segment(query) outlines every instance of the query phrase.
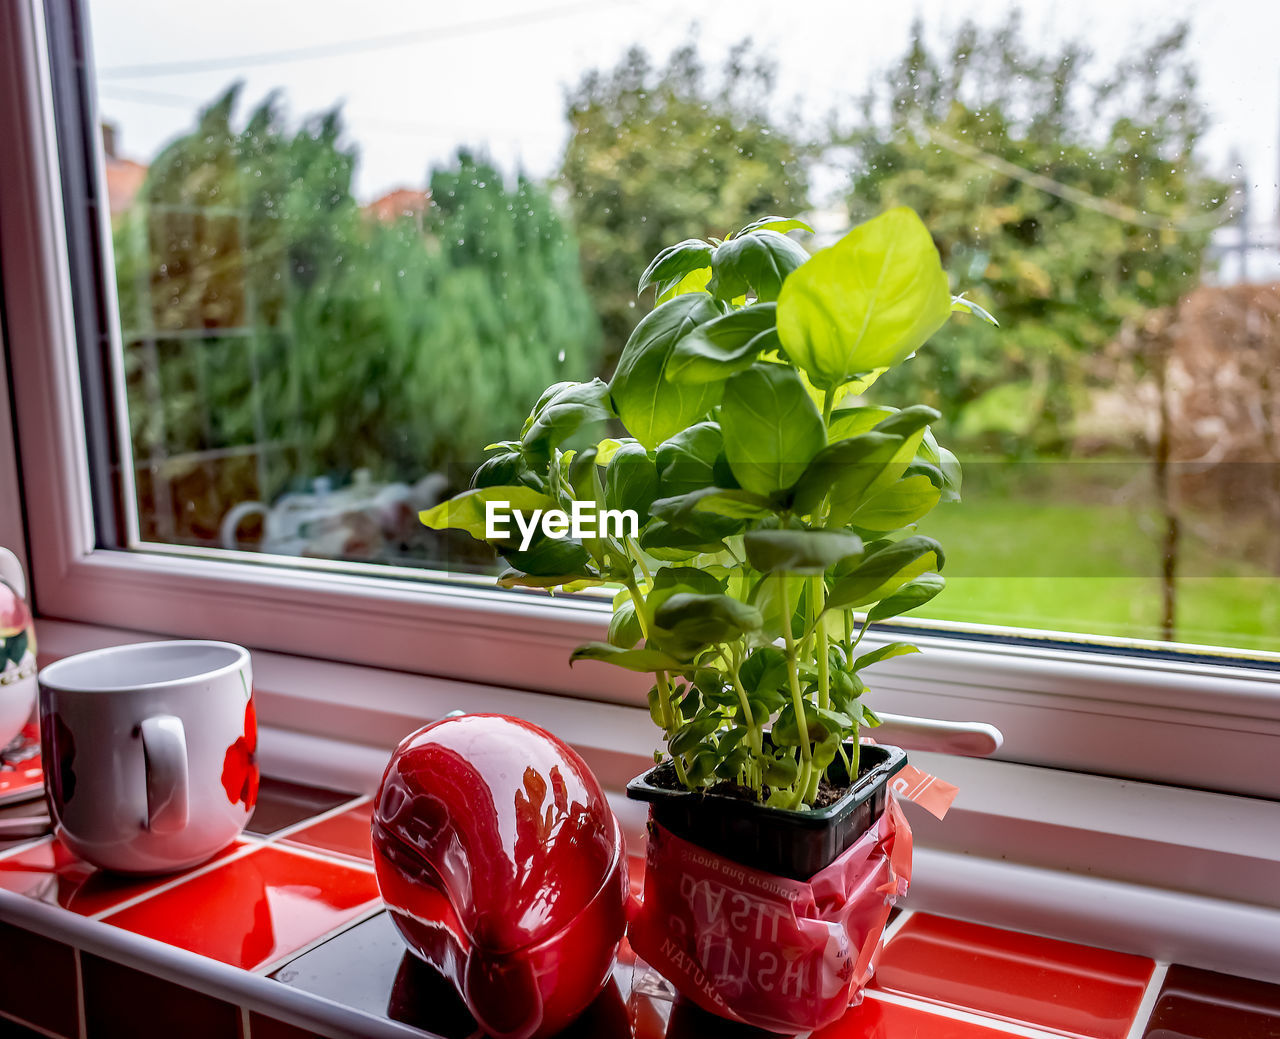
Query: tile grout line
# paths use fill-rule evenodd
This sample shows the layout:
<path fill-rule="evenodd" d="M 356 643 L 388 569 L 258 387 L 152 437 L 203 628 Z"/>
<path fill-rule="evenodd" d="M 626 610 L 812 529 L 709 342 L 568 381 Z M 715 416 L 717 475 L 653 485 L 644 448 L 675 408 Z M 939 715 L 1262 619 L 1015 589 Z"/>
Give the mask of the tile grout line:
<path fill-rule="evenodd" d="M 290 836 L 297 832 L 342 814 L 373 799 L 370 795 L 357 795 L 351 799 L 323 812 L 311 816 L 266 835 L 259 835 L 266 843 L 273 843 Z"/>
<path fill-rule="evenodd" d="M 898 931 L 902 929 L 903 925 L 914 915 L 915 910 L 903 909 L 896 918 L 889 923 L 884 929 L 881 938 L 882 943 L 887 946 L 890 941 L 897 935 Z"/>
<path fill-rule="evenodd" d="M 340 853 L 307 845 L 291 844 L 285 845 L 267 845 L 276 851 L 323 862 L 327 864 L 343 866 L 371 875 L 377 873 L 373 863 L 367 860 L 344 856 Z"/>
<path fill-rule="evenodd" d="M 54 837 L 51 831 L 36 837 L 26 839 L 0 851 L 0 862 L 44 844 L 53 842 Z"/>
<path fill-rule="evenodd" d="M 248 843 L 232 854 L 216 858 L 196 868 L 183 872 L 156 886 L 88 916 L 91 921 L 104 922 L 105 917 L 132 907 L 152 897 L 173 889 L 189 880 L 203 875 L 230 863 L 245 857 L 261 849 L 264 845 L 257 843 Z"/>
<path fill-rule="evenodd" d="M 1129 1030 L 1126 1034 L 1126 1039 L 1142 1039 L 1162 989 L 1170 964 L 1157 960 Z"/>
<path fill-rule="evenodd" d="M 0 1022 L 6 1021 L 10 1021 L 30 1030 L 40 1035 L 49 1037 L 49 1039 L 65 1039 L 58 1033 L 28 1021 L 4 1010 L 0 1010 Z"/>
<path fill-rule="evenodd" d="M 85 992 L 82 959 L 82 952 L 78 946 L 72 946 L 76 981 L 77 1021 L 79 1039 L 87 1039 L 87 1004 Z"/>
<path fill-rule="evenodd" d="M 267 977 L 302 956 L 334 938 L 382 913 L 385 908 L 379 895 L 371 900 L 355 915 L 340 925 L 304 945 L 250 971 L 252 974 Z"/>
<path fill-rule="evenodd" d="M 932 1014 L 950 1020 L 982 1026 L 994 1032 L 1031 1039 L 1063 1039 L 1063 1033 L 1044 1030 L 1029 1025 L 979 1013 L 881 990 L 866 989 L 864 995 L 877 1000 Z"/>

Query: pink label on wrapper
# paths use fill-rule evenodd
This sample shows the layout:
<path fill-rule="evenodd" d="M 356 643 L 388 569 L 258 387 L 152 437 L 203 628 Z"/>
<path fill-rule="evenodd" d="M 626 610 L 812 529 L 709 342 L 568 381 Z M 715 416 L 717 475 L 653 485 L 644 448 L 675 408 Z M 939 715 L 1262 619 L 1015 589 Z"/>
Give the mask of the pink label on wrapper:
<path fill-rule="evenodd" d="M 643 901 L 629 929 L 632 948 L 692 1001 L 721 1016 L 758 1027 L 789 1033 L 817 1029 L 835 1020 L 861 998 L 861 989 L 870 979 L 889 910 L 908 887 L 911 867 L 911 828 L 892 797 L 880 819 L 830 865 L 805 882 L 757 871 L 703 849 L 650 822 Z"/>
<path fill-rule="evenodd" d="M 890 782 L 890 789 L 898 796 L 917 804 L 940 820 L 944 818 L 958 793 L 958 787 L 906 764 Z"/>

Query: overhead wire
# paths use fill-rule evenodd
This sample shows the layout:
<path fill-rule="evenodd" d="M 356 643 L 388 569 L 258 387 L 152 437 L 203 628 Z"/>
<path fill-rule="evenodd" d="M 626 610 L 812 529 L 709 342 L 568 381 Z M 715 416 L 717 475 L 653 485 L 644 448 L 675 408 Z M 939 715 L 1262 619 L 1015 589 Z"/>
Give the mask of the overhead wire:
<path fill-rule="evenodd" d="M 442 25 L 416 30 L 343 41 L 338 41 L 301 47 L 210 58 L 101 67 L 97 74 L 99 79 L 156 77 L 245 68 L 253 66 L 282 64 L 445 41 L 502 29 L 514 28 L 602 8 L 634 5 L 639 0 L 612 0 L 608 4 L 597 0 L 580 2 L 468 22 Z"/>

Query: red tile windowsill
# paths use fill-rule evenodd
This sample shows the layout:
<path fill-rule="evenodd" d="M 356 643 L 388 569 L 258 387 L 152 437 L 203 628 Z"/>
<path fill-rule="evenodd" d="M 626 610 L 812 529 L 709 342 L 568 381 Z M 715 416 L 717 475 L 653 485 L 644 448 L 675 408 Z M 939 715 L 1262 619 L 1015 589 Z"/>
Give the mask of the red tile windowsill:
<path fill-rule="evenodd" d="M 86 1039 L 118 1035 L 290 1039 L 313 1035 L 422 1036 L 424 1028 L 447 1039 L 470 1035 L 475 1026 L 448 986 L 408 954 L 380 905 L 370 859 L 368 798 L 267 780 L 261 808 L 243 838 L 205 865 L 171 878 L 113 878 L 85 865 L 52 837 L 0 848 L 0 935 L 9 954 L 0 975 L 0 1035 L 31 1025 L 37 1034 Z M 862 1003 L 814 1039 L 1132 1039 L 1277 1039 L 1280 1035 L 1280 987 L 1156 963 L 1149 959 L 922 913 L 903 912 L 891 922 L 876 978 Z M 576 1039 L 681 1039 L 756 1036 L 654 992 L 656 975 L 634 959 L 625 940 L 612 983 L 570 1033 Z M 643 860 L 632 857 L 632 891 L 642 890 Z"/>

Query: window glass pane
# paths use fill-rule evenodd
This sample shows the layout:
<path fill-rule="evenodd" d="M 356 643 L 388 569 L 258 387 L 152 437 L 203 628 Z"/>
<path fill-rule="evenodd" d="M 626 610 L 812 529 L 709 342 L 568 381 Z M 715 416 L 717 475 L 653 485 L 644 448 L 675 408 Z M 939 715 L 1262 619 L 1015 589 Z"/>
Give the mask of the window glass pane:
<path fill-rule="evenodd" d="M 952 287 L 998 317 L 1000 326 L 958 315 L 910 361 L 866 390 L 867 404 L 927 403 L 942 412 L 935 431 L 965 465 L 963 502 L 943 504 L 920 524 L 948 548 L 948 590 L 921 611 L 927 620 L 1280 651 L 1280 231 L 1277 201 L 1280 6 L 1204 2 L 1178 22 L 1158 0 L 1004 5 L 977 0 L 926 0 L 907 8 L 803 0 L 784 5 L 714 0 L 698 10 L 621 2 L 489 4 L 471 13 L 374 0 L 296 5 L 227 0 L 218 6 L 90 0 L 114 257 L 138 544 L 244 550 L 488 575 L 499 566 L 483 546 L 423 529 L 416 512 L 465 487 L 489 444 L 514 437 L 544 386 L 608 376 L 655 293 L 636 294 L 637 277 L 660 248 L 686 238 L 720 237 L 765 214 L 803 215 L 816 233 L 790 232 L 810 252 L 892 205 L 916 208 L 933 234 Z"/>

